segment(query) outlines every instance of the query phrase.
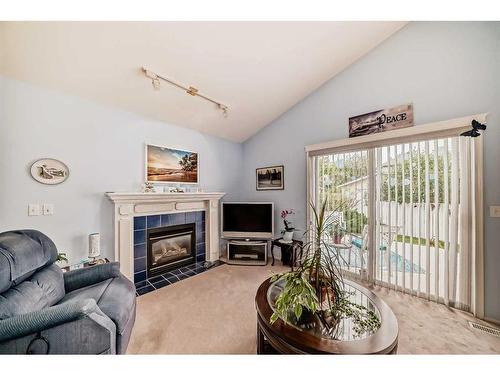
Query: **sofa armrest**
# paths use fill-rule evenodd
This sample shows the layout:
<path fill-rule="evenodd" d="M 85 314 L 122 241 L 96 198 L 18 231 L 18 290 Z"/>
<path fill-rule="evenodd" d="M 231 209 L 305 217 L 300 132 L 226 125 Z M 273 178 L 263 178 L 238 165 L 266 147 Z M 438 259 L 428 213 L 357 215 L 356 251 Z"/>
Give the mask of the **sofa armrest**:
<path fill-rule="evenodd" d="M 100 265 L 96 265 L 91 267 L 83 268 L 64 273 L 65 292 L 67 293 L 80 288 L 98 283 L 107 279 L 120 276 L 120 271 L 119 262 L 113 262 Z"/>
<path fill-rule="evenodd" d="M 92 298 L 79 301 L 71 302 L 53 306 L 37 311 L 8 318 L 4 320 L 0 320 L 0 342 L 7 341 L 15 338 L 24 336 L 57 326 L 86 316 L 94 312 L 98 309 L 96 302 Z"/>
<path fill-rule="evenodd" d="M 99 308 L 93 298 L 84 300 L 65 303 L 37 311 L 13 317 L 0 321 L 0 354 L 24 354 L 28 353 L 37 354 L 116 354 L 116 325 Z M 46 343 L 40 347 L 41 342 Z"/>

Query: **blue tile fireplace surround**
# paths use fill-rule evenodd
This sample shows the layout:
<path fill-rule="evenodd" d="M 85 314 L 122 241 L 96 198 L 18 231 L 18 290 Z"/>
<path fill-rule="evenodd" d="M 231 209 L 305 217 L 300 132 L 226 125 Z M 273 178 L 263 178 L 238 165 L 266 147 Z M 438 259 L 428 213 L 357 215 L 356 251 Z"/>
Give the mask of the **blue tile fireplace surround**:
<path fill-rule="evenodd" d="M 134 217 L 134 281 L 138 296 L 174 283 L 180 280 L 193 276 L 206 270 L 203 265 L 205 258 L 205 211 L 198 211 L 194 212 L 187 212 L 157 215 Z M 159 275 L 148 275 L 147 266 L 147 230 L 150 229 L 182 224 L 190 224 L 195 223 L 196 241 L 196 260 L 194 263 L 174 269 Z"/>

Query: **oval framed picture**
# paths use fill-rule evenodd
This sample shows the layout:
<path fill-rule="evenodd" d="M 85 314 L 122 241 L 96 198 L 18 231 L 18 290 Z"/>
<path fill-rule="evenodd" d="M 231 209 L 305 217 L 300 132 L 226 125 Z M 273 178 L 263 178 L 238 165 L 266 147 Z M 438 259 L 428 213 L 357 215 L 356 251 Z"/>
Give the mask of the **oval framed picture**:
<path fill-rule="evenodd" d="M 49 158 L 41 159 L 34 162 L 31 167 L 30 171 L 33 178 L 37 181 L 44 184 L 53 185 L 59 184 L 63 182 L 68 178 L 69 174 L 69 168 L 62 162 L 58 160 Z"/>

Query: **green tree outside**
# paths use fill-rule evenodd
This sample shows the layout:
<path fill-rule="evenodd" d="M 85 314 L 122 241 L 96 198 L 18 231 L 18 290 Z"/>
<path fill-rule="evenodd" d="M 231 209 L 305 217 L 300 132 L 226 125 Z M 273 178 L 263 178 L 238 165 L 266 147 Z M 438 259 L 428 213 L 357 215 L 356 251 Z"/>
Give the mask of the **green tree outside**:
<path fill-rule="evenodd" d="M 366 151 L 350 153 L 335 157 L 329 155 L 318 158 L 319 186 L 319 200 L 328 199 L 328 209 L 332 210 L 342 202 L 354 196 L 356 200 L 349 209 L 344 209 L 345 231 L 352 233 L 361 233 L 368 220 L 366 215 L 360 212 L 363 205 L 367 206 L 367 199 L 368 181 L 358 182 L 368 175 L 368 155 Z M 403 203 L 403 194 L 405 203 L 425 203 L 426 161 L 423 150 L 413 150 L 412 156 L 408 150 L 402 155 L 398 155 L 397 164 L 393 158 L 390 162 L 390 169 L 387 161 L 382 167 L 380 196 L 381 201 L 389 201 Z M 440 150 L 437 160 L 438 192 L 438 203 L 444 203 L 445 187 L 444 159 L 442 150 Z M 428 158 L 430 203 L 435 203 L 435 190 L 436 186 L 434 165 L 435 161 L 433 156 Z M 448 153 L 448 188 L 451 196 L 451 155 Z M 347 183 L 353 183 L 349 186 L 342 186 Z M 418 172 L 420 164 L 420 176 Z"/>

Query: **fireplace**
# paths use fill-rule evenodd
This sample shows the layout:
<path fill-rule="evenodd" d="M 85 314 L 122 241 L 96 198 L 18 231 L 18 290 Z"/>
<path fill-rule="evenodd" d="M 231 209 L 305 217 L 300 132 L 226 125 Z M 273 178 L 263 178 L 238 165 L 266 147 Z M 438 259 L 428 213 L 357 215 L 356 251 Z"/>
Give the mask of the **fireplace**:
<path fill-rule="evenodd" d="M 194 222 L 189 224 L 173 225 L 150 229 L 147 230 L 147 265 L 148 277 L 158 275 L 175 268 L 178 268 L 195 262 L 196 256 L 196 226 Z"/>

